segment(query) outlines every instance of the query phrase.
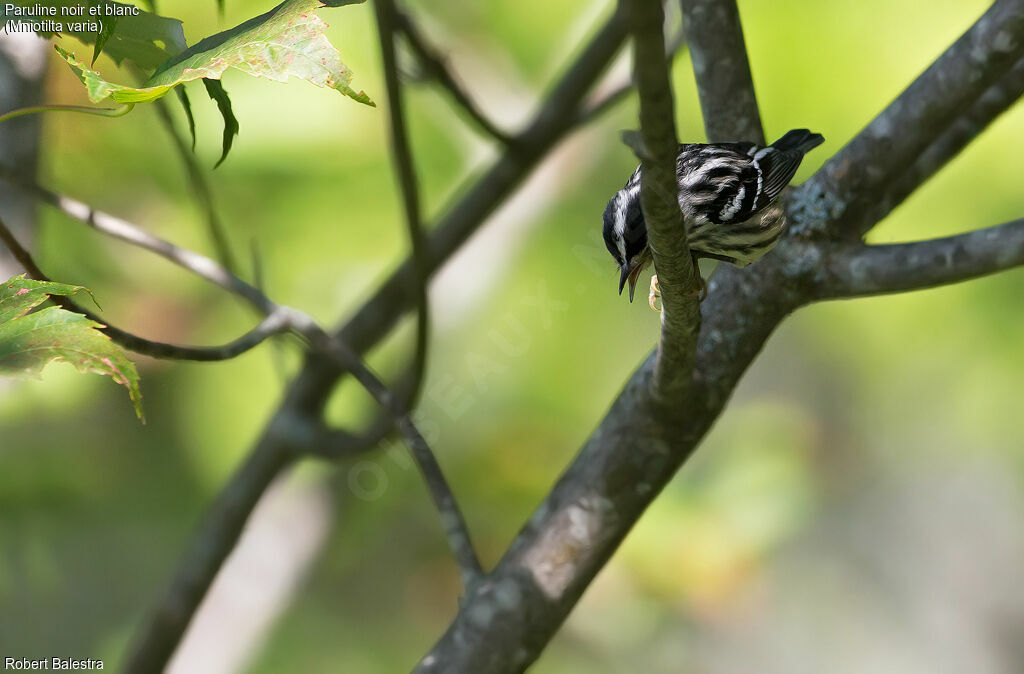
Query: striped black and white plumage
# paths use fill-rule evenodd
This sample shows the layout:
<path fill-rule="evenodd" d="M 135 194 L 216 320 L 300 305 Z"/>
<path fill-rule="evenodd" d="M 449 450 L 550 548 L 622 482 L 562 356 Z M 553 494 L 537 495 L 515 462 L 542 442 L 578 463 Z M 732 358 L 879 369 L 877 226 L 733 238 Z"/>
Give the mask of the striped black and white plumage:
<path fill-rule="evenodd" d="M 774 201 L 793 177 L 805 153 L 822 143 L 823 137 L 806 129 L 796 129 L 789 132 L 766 148 L 749 142 L 706 144 L 680 144 L 677 159 L 678 201 L 687 229 L 687 240 L 694 258 L 706 257 L 725 261 L 742 267 L 756 261 L 774 246 L 784 226 L 785 218 L 754 218 L 757 214 Z M 621 269 L 619 288 L 620 295 L 628 280 L 632 302 L 636 281 L 643 269 L 651 260 L 646 228 L 640 204 L 640 168 L 638 167 L 626 184 L 609 202 L 605 210 L 603 232 L 606 246 Z"/>

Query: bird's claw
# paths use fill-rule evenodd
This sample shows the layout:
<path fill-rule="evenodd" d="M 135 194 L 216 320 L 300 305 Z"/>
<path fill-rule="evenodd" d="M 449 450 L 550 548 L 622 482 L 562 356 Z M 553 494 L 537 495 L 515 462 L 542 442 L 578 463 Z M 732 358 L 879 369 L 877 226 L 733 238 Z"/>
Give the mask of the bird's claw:
<path fill-rule="evenodd" d="M 657 306 L 656 301 L 661 297 L 657 274 L 651 276 L 649 299 L 649 305 L 652 310 L 660 313 L 663 310 Z M 703 277 L 698 274 L 697 276 L 699 287 L 690 293 L 689 296 L 694 297 L 701 303 L 707 298 L 708 292 L 708 286 Z"/>

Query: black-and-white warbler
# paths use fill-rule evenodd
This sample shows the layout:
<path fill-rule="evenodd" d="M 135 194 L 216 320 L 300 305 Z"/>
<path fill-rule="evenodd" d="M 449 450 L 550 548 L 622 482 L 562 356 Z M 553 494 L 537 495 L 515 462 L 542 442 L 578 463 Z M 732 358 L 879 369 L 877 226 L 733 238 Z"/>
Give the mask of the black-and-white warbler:
<path fill-rule="evenodd" d="M 710 258 L 728 262 L 741 267 L 756 261 L 775 245 L 785 224 L 785 217 L 755 217 L 774 201 L 793 177 L 805 153 L 822 143 L 824 137 L 805 128 L 790 131 L 766 148 L 749 142 L 705 144 L 680 144 L 677 157 L 678 202 L 687 228 L 687 239 L 695 265 L 698 258 Z M 620 269 L 619 294 L 629 282 L 629 297 L 632 302 L 637 278 L 652 259 L 648 243 L 646 226 L 640 203 L 640 170 L 639 166 L 621 190 L 610 200 L 604 212 L 603 233 L 606 245 Z"/>

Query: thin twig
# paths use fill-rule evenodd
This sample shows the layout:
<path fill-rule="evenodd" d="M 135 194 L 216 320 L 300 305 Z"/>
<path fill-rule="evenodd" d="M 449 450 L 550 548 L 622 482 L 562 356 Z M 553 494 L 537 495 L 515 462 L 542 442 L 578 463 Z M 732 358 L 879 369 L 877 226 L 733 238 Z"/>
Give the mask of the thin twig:
<path fill-rule="evenodd" d="M 391 413 L 399 430 L 420 466 L 439 512 L 443 528 L 465 578 L 472 581 L 481 572 L 465 521 L 439 466 L 424 438 L 409 417 L 402 404 L 353 352 L 337 338 L 333 338 L 308 315 L 299 310 L 274 303 L 257 289 L 229 272 L 212 259 L 190 250 L 184 249 L 150 234 L 127 221 L 94 209 L 80 202 L 34 185 L 31 191 L 48 203 L 103 233 L 157 254 L 193 273 L 245 299 L 267 316 L 283 322 L 290 331 L 306 339 L 314 350 L 327 358 L 336 368 L 350 372 L 381 406 Z M 137 650 L 136 657 L 146 660 L 149 656 Z M 151 628 L 163 633 L 167 625 L 155 626 Z M 179 625 L 182 632 L 188 623 Z"/>
<path fill-rule="evenodd" d="M 427 287 L 429 272 L 425 237 L 420 213 L 418 185 L 408 139 L 401 93 L 401 85 L 394 46 L 395 8 L 391 1 L 382 0 L 376 4 L 381 46 L 390 105 L 389 112 L 394 162 L 403 201 L 404 214 L 412 251 L 411 258 L 415 269 L 414 289 L 417 311 L 417 327 L 414 354 L 411 363 L 393 388 L 403 398 L 404 408 L 411 409 L 415 406 L 425 378 L 427 348 L 429 339 L 429 311 Z M 346 431 L 324 430 L 318 451 L 327 457 L 349 455 L 375 447 L 394 429 L 393 424 L 388 416 L 380 415 L 370 423 L 366 432 L 358 437 Z"/>
<path fill-rule="evenodd" d="M 91 320 L 104 325 L 103 331 L 116 343 L 127 349 L 153 358 L 210 362 L 233 359 L 257 346 L 270 337 L 288 331 L 290 327 L 282 314 L 269 314 L 255 327 L 237 339 L 225 345 L 209 347 L 182 346 L 146 339 L 112 325 L 106 320 L 68 297 L 52 296 L 51 300 L 68 311 L 84 315 Z M 39 267 L 31 255 L 18 241 L 4 222 L 0 220 L 0 239 L 24 268 L 31 278 L 41 281 L 52 281 Z"/>
<path fill-rule="evenodd" d="M 745 45 L 738 9 L 735 0 L 681 0 L 683 25 L 690 51 L 708 142 L 750 141 L 763 145 L 765 140 Z"/>
<path fill-rule="evenodd" d="M 614 107 L 634 91 L 636 85 L 631 74 L 619 82 L 610 86 L 578 111 L 576 115 L 575 124 L 582 126 L 589 123 L 609 110 Z M 687 45 L 683 31 L 679 29 L 669 41 L 666 47 L 666 58 L 670 69 L 676 58 L 685 52 Z"/>
<path fill-rule="evenodd" d="M 403 210 L 409 238 L 414 271 L 413 287 L 417 312 L 417 327 L 414 357 L 404 384 L 404 406 L 411 409 L 417 402 L 425 374 L 430 322 L 427 287 L 429 270 L 420 206 L 418 183 L 409 142 L 395 48 L 394 35 L 401 25 L 408 32 L 410 23 L 406 16 L 403 21 L 393 0 L 379 0 L 374 3 L 389 103 L 389 119 L 393 161 L 402 197 Z"/>
<path fill-rule="evenodd" d="M 303 316 L 297 317 L 296 324 L 316 350 L 327 355 L 338 368 L 348 370 L 372 396 L 394 416 L 399 431 L 405 440 L 419 468 L 440 516 L 443 529 L 467 590 L 482 577 L 483 571 L 472 543 L 468 527 L 452 491 L 434 454 L 422 434 L 411 420 L 401 401 L 386 388 L 383 383 L 370 372 L 348 348 Z"/>
<path fill-rule="evenodd" d="M 73 218 L 104 234 L 157 254 L 214 284 L 245 299 L 264 315 L 271 313 L 275 306 L 262 292 L 233 274 L 212 259 L 198 253 L 176 246 L 145 231 L 125 220 L 94 208 L 76 199 L 51 191 L 37 184 L 25 182 L 15 171 L 0 165 L 0 177 L 27 190 L 35 196 Z"/>
<path fill-rule="evenodd" d="M 617 13 L 605 22 L 551 91 L 527 128 L 517 138 L 514 144 L 516 151 L 505 153 L 468 188 L 462 191 L 462 195 L 429 230 L 432 234 L 427 245 L 429 271 L 431 275 L 466 241 L 520 184 L 551 148 L 575 127 L 574 115 L 585 95 L 606 69 L 622 45 L 627 31 L 621 15 Z M 415 299 L 409 290 L 415 273 L 413 261 L 409 258 L 399 267 L 346 323 L 338 332 L 346 343 L 361 354 L 383 338 L 413 304 Z M 308 383 L 312 389 L 323 390 L 339 375 L 335 372 L 314 372 L 312 368 L 308 375 L 318 381 Z"/>
<path fill-rule="evenodd" d="M 142 626 L 127 671 L 143 674 L 164 669 L 196 608 L 240 536 L 248 515 L 267 486 L 288 465 L 295 448 L 312 442 L 307 418 L 320 412 L 344 371 L 333 368 L 323 356 L 311 354 L 255 448 L 208 510 L 176 569 L 167 591 L 156 606 L 153 618 Z M 429 270 L 432 275 L 485 221 L 566 134 L 574 128 L 573 117 L 581 101 L 621 48 L 627 30 L 618 12 L 605 21 L 550 92 L 527 129 L 516 137 L 515 152 L 505 153 L 469 187 L 432 230 L 427 246 Z M 387 333 L 415 300 L 410 293 L 414 269 L 412 260 L 405 261 L 337 334 L 357 353 L 364 353 Z"/>
<path fill-rule="evenodd" d="M 390 20 L 395 30 L 400 31 L 422 67 L 424 74 L 436 81 L 450 95 L 452 99 L 480 129 L 505 145 L 511 144 L 515 139 L 499 128 L 487 115 L 483 113 L 465 90 L 444 59 L 433 46 L 429 45 L 417 25 L 406 12 L 392 5 Z"/>
<path fill-rule="evenodd" d="M 158 115 L 185 169 L 192 190 L 202 210 L 208 233 L 218 259 L 224 267 L 236 275 L 240 273 L 239 267 L 230 245 L 226 229 L 217 212 L 210 186 L 194 154 L 178 130 L 165 99 L 155 101 Z"/>

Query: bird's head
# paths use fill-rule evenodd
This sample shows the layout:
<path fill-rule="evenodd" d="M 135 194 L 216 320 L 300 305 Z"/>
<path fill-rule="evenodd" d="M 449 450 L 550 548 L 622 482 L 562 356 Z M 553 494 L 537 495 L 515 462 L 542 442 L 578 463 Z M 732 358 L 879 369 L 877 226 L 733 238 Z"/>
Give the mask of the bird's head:
<path fill-rule="evenodd" d="M 629 288 L 629 297 L 632 302 L 638 277 L 652 259 L 648 245 L 646 226 L 640 204 L 639 176 L 637 172 L 628 184 L 610 200 L 604 212 L 603 235 L 607 248 L 615 260 L 620 270 L 619 289 L 620 295 L 628 280 Z"/>

